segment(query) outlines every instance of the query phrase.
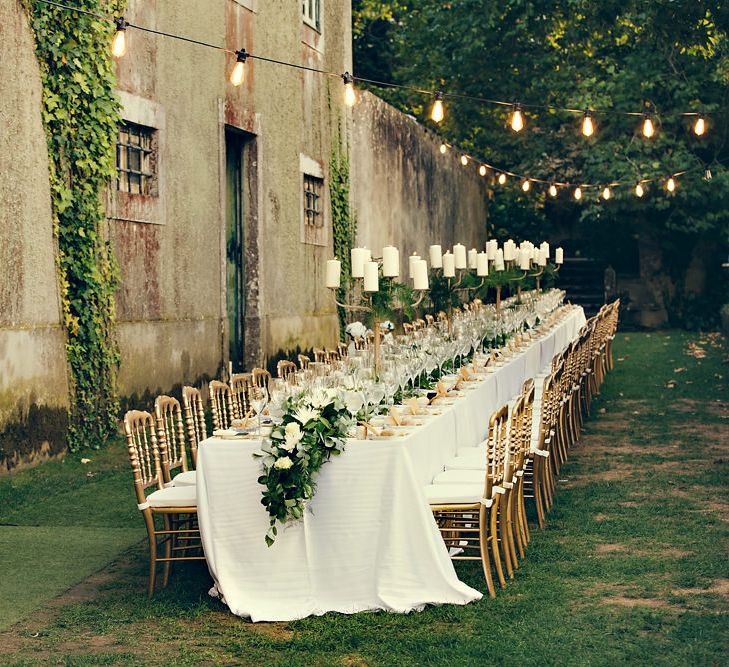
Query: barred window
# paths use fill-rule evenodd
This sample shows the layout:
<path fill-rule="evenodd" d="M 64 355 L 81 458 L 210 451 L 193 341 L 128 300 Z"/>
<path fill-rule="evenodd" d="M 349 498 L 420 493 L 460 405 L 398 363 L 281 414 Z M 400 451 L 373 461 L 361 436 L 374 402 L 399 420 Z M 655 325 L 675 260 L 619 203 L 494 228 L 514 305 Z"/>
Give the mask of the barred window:
<path fill-rule="evenodd" d="M 307 174 L 303 174 L 304 198 L 304 219 L 307 226 L 318 227 L 323 226 L 322 203 L 322 195 L 324 179 Z"/>
<path fill-rule="evenodd" d="M 302 0 L 302 13 L 303 21 L 318 31 L 321 31 L 321 23 L 320 19 L 321 7 L 321 0 Z"/>
<path fill-rule="evenodd" d="M 117 190 L 123 192 L 146 195 L 155 194 L 155 168 L 154 141 L 155 129 L 128 122 L 123 122 L 119 130 L 116 157 L 117 179 Z"/>

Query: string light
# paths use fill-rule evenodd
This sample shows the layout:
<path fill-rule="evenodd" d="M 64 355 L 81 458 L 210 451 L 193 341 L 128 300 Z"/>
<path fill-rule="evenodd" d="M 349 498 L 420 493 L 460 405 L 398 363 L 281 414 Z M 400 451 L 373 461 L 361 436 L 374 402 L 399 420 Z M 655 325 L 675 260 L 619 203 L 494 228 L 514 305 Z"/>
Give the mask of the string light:
<path fill-rule="evenodd" d="M 524 192 L 528 192 L 530 189 L 530 183 L 529 179 L 525 179 L 523 182 L 521 187 Z"/>
<path fill-rule="evenodd" d="M 639 181 L 636 185 L 635 189 L 635 193 L 638 198 L 643 197 L 644 193 L 644 189 L 641 183 Z"/>
<path fill-rule="evenodd" d="M 116 27 L 116 31 L 113 39 L 111 48 L 113 57 L 120 58 L 126 54 L 126 30 L 128 25 L 123 17 L 116 17 L 114 20 Z"/>
<path fill-rule="evenodd" d="M 556 185 L 554 183 L 550 184 L 550 185 L 548 190 L 551 197 L 556 197 L 558 193 Z"/>
<path fill-rule="evenodd" d="M 466 155 L 462 155 L 460 159 L 461 163 L 463 166 L 467 166 L 468 162 L 468 158 Z"/>
<path fill-rule="evenodd" d="M 589 110 L 585 110 L 582 125 L 582 134 L 587 137 L 593 136 L 594 132 L 594 125 L 591 112 Z"/>
<path fill-rule="evenodd" d="M 444 143 L 442 143 L 439 149 L 441 154 L 445 154 L 447 151 L 447 145 Z"/>
<path fill-rule="evenodd" d="M 654 134 L 655 130 L 654 125 L 651 118 L 649 114 L 645 113 L 642 127 L 642 131 L 643 135 L 647 138 L 651 138 Z"/>
<path fill-rule="evenodd" d="M 437 90 L 434 95 L 435 99 L 431 111 L 431 119 L 436 123 L 440 123 L 444 118 L 443 93 Z"/>
<path fill-rule="evenodd" d="M 611 191 L 610 189 L 607 185 L 603 190 L 602 194 L 602 198 L 607 201 L 608 200 L 609 200 L 611 196 Z"/>
<path fill-rule="evenodd" d="M 479 174 L 482 176 L 486 176 L 487 170 L 486 166 L 485 165 L 481 165 L 479 168 Z"/>
<path fill-rule="evenodd" d="M 354 87 L 354 78 L 349 72 L 345 72 L 342 76 L 344 84 L 344 101 L 345 105 L 351 108 L 355 105 L 356 101 L 356 97 Z"/>
<path fill-rule="evenodd" d="M 505 173 L 501 173 L 498 177 L 498 182 L 500 185 L 504 185 L 506 183 L 507 179 L 507 177 Z"/>
<path fill-rule="evenodd" d="M 248 55 L 244 48 L 236 51 L 236 62 L 231 72 L 230 79 L 231 85 L 238 87 L 244 82 L 245 74 L 245 63 Z"/>
<path fill-rule="evenodd" d="M 697 119 L 694 125 L 693 129 L 694 133 L 698 136 L 702 136 L 705 132 L 706 128 L 706 123 L 704 117 L 700 114 Z"/>
<path fill-rule="evenodd" d="M 519 104 L 515 104 L 513 110 L 511 121 L 511 126 L 512 130 L 516 132 L 520 132 L 524 127 L 524 123 L 523 116 L 521 111 L 521 107 Z"/>
<path fill-rule="evenodd" d="M 573 195 L 574 195 L 574 199 L 579 201 L 582 197 L 582 191 L 580 187 L 579 186 L 575 188 Z"/>
<path fill-rule="evenodd" d="M 672 193 L 674 192 L 676 188 L 676 184 L 675 180 L 672 176 L 667 180 L 666 184 L 666 188 L 668 192 Z"/>

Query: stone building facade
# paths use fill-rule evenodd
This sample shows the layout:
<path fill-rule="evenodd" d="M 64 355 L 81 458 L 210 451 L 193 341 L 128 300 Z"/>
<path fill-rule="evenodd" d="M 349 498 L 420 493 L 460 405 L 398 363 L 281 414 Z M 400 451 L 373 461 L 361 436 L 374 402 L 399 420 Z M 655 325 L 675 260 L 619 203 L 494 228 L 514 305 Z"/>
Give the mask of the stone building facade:
<path fill-rule="evenodd" d="M 341 79 L 252 59 L 246 62 L 244 84 L 235 88 L 227 78 L 235 60 L 225 53 L 130 29 L 127 54 L 117 64 L 118 91 L 123 111 L 117 151 L 118 176 L 107 192 L 108 228 L 122 279 L 117 296 L 117 333 L 122 356 L 118 385 L 123 396 L 152 394 L 226 373 L 230 362 L 235 370 L 256 366 L 280 351 L 334 343 L 339 327 L 333 297 L 324 287 L 324 262 L 332 256 L 332 230 L 328 183 L 332 150 L 346 150 L 352 163 L 352 198 L 358 220 L 358 240 L 375 248 L 394 242 L 404 253 L 424 249 L 429 242 L 484 244 L 487 190 L 473 170 L 460 169 L 455 157 L 439 155 L 436 137 L 371 94 L 362 93 L 354 110 L 344 106 Z M 41 87 L 32 34 L 20 0 L 1 0 L 0 37 L 4 53 L 0 67 L 0 473 L 63 450 L 68 381 L 56 275 L 45 138 L 41 122 Z M 130 22 L 267 57 L 334 72 L 351 71 L 351 10 L 348 0 L 327 0 L 308 3 L 255 0 L 220 0 L 181 4 L 166 0 L 130 0 L 125 16 Z"/>

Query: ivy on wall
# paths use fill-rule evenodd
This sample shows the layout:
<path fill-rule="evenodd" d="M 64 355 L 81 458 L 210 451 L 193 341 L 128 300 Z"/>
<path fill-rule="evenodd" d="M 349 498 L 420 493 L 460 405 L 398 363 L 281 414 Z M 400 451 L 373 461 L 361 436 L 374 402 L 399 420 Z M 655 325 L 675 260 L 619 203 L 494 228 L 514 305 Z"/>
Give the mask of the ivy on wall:
<path fill-rule="evenodd" d="M 329 184 L 332 214 L 333 234 L 333 248 L 335 257 L 341 261 L 341 275 L 345 277 L 342 281 L 342 285 L 337 292 L 337 299 L 345 304 L 350 286 L 348 277 L 351 276 L 351 257 L 350 252 L 355 242 L 357 225 L 355 216 L 350 207 L 350 177 L 348 157 L 340 149 L 341 141 L 335 141 L 330 163 L 330 175 Z M 344 331 L 347 321 L 347 315 L 344 309 L 338 306 L 338 313 L 340 329 L 340 338 L 344 340 Z"/>
<path fill-rule="evenodd" d="M 119 352 L 114 336 L 114 293 L 117 283 L 117 269 L 106 234 L 102 195 L 114 173 L 114 153 L 119 121 L 119 104 L 114 94 L 115 77 L 109 49 L 114 25 L 90 16 L 24 0 L 34 32 L 43 89 L 42 116 L 47 138 L 54 229 L 58 244 L 57 266 L 70 377 L 69 447 L 73 450 L 99 447 L 115 432 L 119 406 L 116 386 Z M 105 0 L 76 0 L 74 6 L 105 15 L 119 12 L 118 3 Z"/>

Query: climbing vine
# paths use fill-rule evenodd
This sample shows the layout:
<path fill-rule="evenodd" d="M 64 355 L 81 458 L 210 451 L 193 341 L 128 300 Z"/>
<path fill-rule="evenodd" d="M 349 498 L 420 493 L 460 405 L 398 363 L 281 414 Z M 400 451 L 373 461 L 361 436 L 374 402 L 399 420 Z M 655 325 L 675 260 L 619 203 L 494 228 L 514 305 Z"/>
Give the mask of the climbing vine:
<path fill-rule="evenodd" d="M 329 184 L 332 214 L 334 254 L 341 262 L 342 285 L 337 293 L 337 299 L 344 304 L 350 286 L 348 281 L 351 274 L 351 259 L 350 252 L 355 242 L 357 222 L 350 206 L 350 183 L 349 162 L 347 157 L 340 148 L 341 142 L 335 140 L 330 163 L 330 175 Z M 338 306 L 338 312 L 340 328 L 340 337 L 344 339 L 344 329 L 346 325 L 346 311 Z"/>
<path fill-rule="evenodd" d="M 57 266 L 66 338 L 66 350 L 70 373 L 70 395 L 69 445 L 72 450 L 100 447 L 116 429 L 118 406 L 116 383 L 119 353 L 114 334 L 114 293 L 117 283 L 117 270 L 104 227 L 105 217 L 101 197 L 114 173 L 114 149 L 120 119 L 118 102 L 114 94 L 115 77 L 109 49 L 113 24 L 85 15 L 25 0 L 34 33 L 43 89 L 42 116 L 47 138 L 54 229 L 58 244 Z M 120 11 L 118 3 L 107 0 L 76 0 L 74 6 L 101 14 L 111 14 Z"/>

